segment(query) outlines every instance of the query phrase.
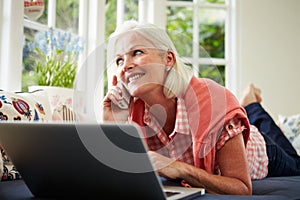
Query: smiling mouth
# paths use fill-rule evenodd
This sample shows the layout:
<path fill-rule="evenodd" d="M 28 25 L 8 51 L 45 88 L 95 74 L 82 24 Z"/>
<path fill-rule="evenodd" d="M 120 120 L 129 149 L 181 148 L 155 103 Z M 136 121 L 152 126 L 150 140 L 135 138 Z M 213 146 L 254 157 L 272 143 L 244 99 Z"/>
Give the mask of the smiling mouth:
<path fill-rule="evenodd" d="M 137 74 L 133 76 L 128 78 L 128 83 L 132 83 L 131 82 L 136 80 L 142 77 L 144 74 Z"/>

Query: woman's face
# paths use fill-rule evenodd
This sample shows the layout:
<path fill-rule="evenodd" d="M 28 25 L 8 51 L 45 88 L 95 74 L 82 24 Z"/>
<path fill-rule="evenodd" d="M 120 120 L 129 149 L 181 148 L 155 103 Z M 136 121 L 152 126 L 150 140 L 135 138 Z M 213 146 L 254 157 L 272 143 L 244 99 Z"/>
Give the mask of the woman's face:
<path fill-rule="evenodd" d="M 127 33 L 125 37 L 121 37 L 117 40 L 116 45 L 116 55 L 114 61 L 117 67 L 117 74 L 118 80 L 121 80 L 133 97 L 141 97 L 152 92 L 157 91 L 162 91 L 163 86 L 166 76 L 166 66 L 168 65 L 167 52 L 166 50 L 163 52 L 154 47 L 154 45 L 139 34 L 135 33 Z"/>

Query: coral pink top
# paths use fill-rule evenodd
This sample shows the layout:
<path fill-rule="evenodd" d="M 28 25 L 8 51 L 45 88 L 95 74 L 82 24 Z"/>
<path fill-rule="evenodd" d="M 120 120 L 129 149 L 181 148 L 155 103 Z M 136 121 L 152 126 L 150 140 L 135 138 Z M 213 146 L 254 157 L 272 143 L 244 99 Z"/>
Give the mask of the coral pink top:
<path fill-rule="evenodd" d="M 205 170 L 210 173 L 214 173 L 216 164 L 215 162 L 216 156 L 216 151 L 219 149 L 217 143 L 222 133 L 223 133 L 232 127 L 229 126 L 231 119 L 238 119 L 241 123 L 241 130 L 239 131 L 243 133 L 245 147 L 248 140 L 250 132 L 250 125 L 245 110 L 241 107 L 236 98 L 230 91 L 209 79 L 192 77 L 192 78 L 185 93 L 177 99 L 183 99 L 185 112 L 187 115 L 189 132 L 191 140 L 190 143 L 182 138 L 176 141 L 179 143 L 185 141 L 185 144 L 179 144 L 187 147 L 182 149 L 181 155 L 177 155 L 179 159 L 188 159 L 191 157 L 184 158 L 185 154 L 189 156 L 189 152 L 192 152 L 193 158 L 189 163 Z M 134 104 L 131 111 L 131 120 L 139 124 L 144 132 L 148 145 L 153 147 L 154 142 L 153 138 L 158 137 L 162 138 L 163 131 L 151 129 L 147 124 L 148 117 L 144 118 L 144 117 L 149 115 L 145 112 L 144 102 L 137 100 Z M 177 135 L 176 126 L 174 132 L 166 139 L 163 145 L 168 149 L 172 151 L 168 154 L 172 154 L 173 143 Z M 153 150 L 163 151 L 163 148 Z M 187 134 L 180 134 L 180 138 Z M 177 114 L 180 113 L 177 105 Z M 177 115 L 175 119 L 179 119 Z M 183 133 L 185 129 L 183 126 Z M 158 123 L 156 127 L 159 127 Z"/>

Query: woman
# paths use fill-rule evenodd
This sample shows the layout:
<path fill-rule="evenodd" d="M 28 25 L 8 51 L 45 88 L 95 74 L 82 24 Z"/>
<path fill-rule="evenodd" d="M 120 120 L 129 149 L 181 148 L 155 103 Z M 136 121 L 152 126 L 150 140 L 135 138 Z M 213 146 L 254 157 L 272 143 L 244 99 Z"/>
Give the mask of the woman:
<path fill-rule="evenodd" d="M 138 123 L 143 129 L 146 141 L 150 150 L 149 154 L 155 167 L 160 175 L 173 179 L 180 179 L 194 187 L 204 187 L 209 193 L 232 194 L 245 194 L 250 195 L 252 191 L 251 179 L 248 170 L 245 149 L 245 145 L 249 135 L 249 123 L 245 112 L 233 95 L 223 87 L 208 79 L 199 79 L 193 76 L 193 72 L 190 67 L 186 66 L 177 55 L 176 49 L 167 34 L 162 30 L 150 24 L 138 24 L 130 20 L 115 31 L 110 38 L 108 45 L 108 60 L 114 60 L 111 67 L 115 67 L 117 72 L 112 81 L 112 86 L 105 98 L 103 104 L 104 110 L 103 119 L 109 121 L 130 121 Z M 121 88 L 117 85 L 118 81 L 122 82 L 131 95 L 129 109 L 118 109 L 118 101 L 122 99 Z"/>
<path fill-rule="evenodd" d="M 268 174 L 268 157 L 264 138 L 255 127 L 250 125 L 245 110 L 230 91 L 211 80 L 195 77 L 190 67 L 185 65 L 178 55 L 172 42 L 166 32 L 151 24 L 139 24 L 134 21 L 127 21 L 111 35 L 108 45 L 108 60 L 113 62 L 109 65 L 115 72 L 111 82 L 112 84 L 103 102 L 103 120 L 108 121 L 125 121 L 137 123 L 142 128 L 146 143 L 149 149 L 149 154 L 155 168 L 160 175 L 172 179 L 181 179 L 183 185 L 205 188 L 207 192 L 221 194 L 230 194 L 251 195 L 252 191 L 251 179 L 265 178 Z M 129 107 L 118 106 L 123 98 L 125 88 L 130 94 Z"/>

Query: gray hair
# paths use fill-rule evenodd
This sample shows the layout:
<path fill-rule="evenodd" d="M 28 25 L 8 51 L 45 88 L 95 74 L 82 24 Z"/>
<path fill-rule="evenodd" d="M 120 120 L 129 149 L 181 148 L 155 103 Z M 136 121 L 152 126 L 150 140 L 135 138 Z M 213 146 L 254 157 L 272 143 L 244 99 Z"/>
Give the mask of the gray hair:
<path fill-rule="evenodd" d="M 178 54 L 176 49 L 174 45 L 166 31 L 150 23 L 139 23 L 133 20 L 129 20 L 124 22 L 124 23 L 116 28 L 115 32 L 110 35 L 108 43 L 107 54 L 108 61 L 113 61 L 115 57 L 115 47 L 117 40 L 125 34 L 129 32 L 133 32 L 138 33 L 143 36 L 146 40 L 150 41 L 157 49 L 166 50 L 164 51 L 170 50 L 174 53 L 175 57 L 175 62 L 173 66 L 169 72 L 165 81 L 164 88 L 164 93 L 167 98 L 178 97 L 183 95 L 188 85 L 193 74 L 192 68 L 186 65 L 183 61 Z M 111 62 L 109 67 L 116 68 L 114 62 Z"/>

